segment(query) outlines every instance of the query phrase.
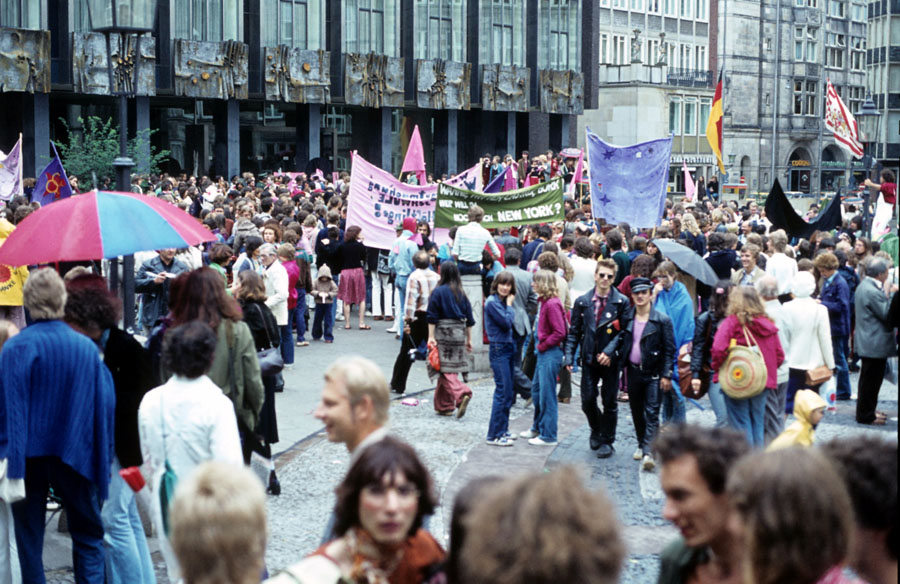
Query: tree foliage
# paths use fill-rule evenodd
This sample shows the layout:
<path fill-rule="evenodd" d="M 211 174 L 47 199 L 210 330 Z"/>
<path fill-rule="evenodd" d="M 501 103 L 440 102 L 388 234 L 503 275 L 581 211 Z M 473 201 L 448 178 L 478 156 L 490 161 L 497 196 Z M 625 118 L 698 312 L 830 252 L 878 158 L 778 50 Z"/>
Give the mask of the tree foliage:
<path fill-rule="evenodd" d="M 105 176 L 115 180 L 115 169 L 112 162 L 119 156 L 119 130 L 111 118 L 104 121 L 96 115 L 77 119 L 83 128 L 79 131 L 72 130 L 64 119 L 60 119 L 67 131 L 67 140 L 55 143 L 64 167 L 69 176 L 77 176 L 82 190 L 93 188 L 93 174 L 100 182 Z M 164 162 L 170 154 L 170 150 L 158 150 L 149 140 L 157 130 L 141 130 L 135 137 L 128 141 L 128 154 L 143 172 L 158 173 L 160 164 Z M 149 150 L 149 161 L 139 159 L 144 157 Z"/>

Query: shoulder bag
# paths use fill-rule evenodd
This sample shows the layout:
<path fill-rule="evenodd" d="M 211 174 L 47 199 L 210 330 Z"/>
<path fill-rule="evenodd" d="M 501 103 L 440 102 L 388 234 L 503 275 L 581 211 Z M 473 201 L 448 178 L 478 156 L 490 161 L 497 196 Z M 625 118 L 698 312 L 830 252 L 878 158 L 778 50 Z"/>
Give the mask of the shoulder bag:
<path fill-rule="evenodd" d="M 765 388 L 767 373 L 766 365 L 760 350 L 754 338 L 747 328 L 743 326 L 743 333 L 748 346 L 743 346 L 735 344 L 728 349 L 728 353 L 725 361 L 719 369 L 719 382 L 724 393 L 729 397 L 736 400 L 747 399 L 760 395 Z"/>
<path fill-rule="evenodd" d="M 284 369 L 284 362 L 279 348 L 275 346 L 270 334 L 264 312 L 258 304 L 253 304 L 259 312 L 269 343 L 269 347 L 257 352 L 262 377 L 277 375 Z"/>
<path fill-rule="evenodd" d="M 692 353 L 692 342 L 685 346 L 686 351 L 680 354 L 678 358 L 678 365 L 679 383 L 681 391 L 684 397 L 698 400 L 708 393 L 710 382 L 710 376 L 711 366 L 708 359 L 705 359 L 700 372 L 700 376 L 701 386 L 699 391 L 695 392 L 692 385 L 693 374 L 691 369 Z M 705 339 L 705 344 L 708 349 L 712 324 L 712 318 L 711 316 L 706 328 Z"/>

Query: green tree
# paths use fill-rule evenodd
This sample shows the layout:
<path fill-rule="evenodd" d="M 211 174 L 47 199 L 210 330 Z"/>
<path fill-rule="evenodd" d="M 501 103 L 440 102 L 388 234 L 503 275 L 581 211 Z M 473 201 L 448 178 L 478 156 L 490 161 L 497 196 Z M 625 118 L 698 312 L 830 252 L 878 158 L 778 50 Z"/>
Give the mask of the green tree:
<path fill-rule="evenodd" d="M 60 119 L 68 134 L 66 141 L 55 143 L 67 175 L 78 177 L 82 190 L 93 187 L 93 174 L 100 180 L 105 177 L 115 178 L 115 169 L 112 163 L 119 154 L 119 130 L 111 118 L 105 121 L 96 115 L 77 119 L 83 129 L 79 132 L 73 131 L 64 119 Z M 128 143 L 128 155 L 140 165 L 139 156 L 149 151 L 149 159 L 146 170 L 152 173 L 158 173 L 160 164 L 168 158 L 170 151 L 158 149 L 150 143 L 150 138 L 157 130 L 141 130 Z"/>

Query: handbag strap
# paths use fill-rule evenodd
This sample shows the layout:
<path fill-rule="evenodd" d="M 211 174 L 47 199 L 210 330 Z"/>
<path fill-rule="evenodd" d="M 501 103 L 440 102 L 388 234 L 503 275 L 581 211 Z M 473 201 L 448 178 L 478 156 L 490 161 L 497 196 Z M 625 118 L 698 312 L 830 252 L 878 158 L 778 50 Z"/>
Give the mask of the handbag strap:
<path fill-rule="evenodd" d="M 257 302 L 252 304 L 256 307 L 260 314 L 264 329 L 265 329 L 270 348 L 274 348 L 275 346 L 273 342 L 268 328 L 268 324 L 265 318 L 265 316 L 261 308 Z"/>
<path fill-rule="evenodd" d="M 758 345 L 755 339 L 748 329 L 746 325 L 742 325 L 744 336 L 748 347 L 752 346 L 756 346 L 758 349 Z M 752 340 L 752 345 L 751 343 Z"/>

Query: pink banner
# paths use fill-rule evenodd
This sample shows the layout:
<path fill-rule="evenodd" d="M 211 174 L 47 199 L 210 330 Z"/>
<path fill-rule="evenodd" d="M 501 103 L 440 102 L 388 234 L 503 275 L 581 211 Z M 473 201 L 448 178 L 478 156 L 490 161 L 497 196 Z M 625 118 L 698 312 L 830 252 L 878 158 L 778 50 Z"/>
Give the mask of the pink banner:
<path fill-rule="evenodd" d="M 418 220 L 424 219 L 433 225 L 437 189 L 437 185 L 418 186 L 402 183 L 389 173 L 375 166 L 356 154 L 353 158 L 349 191 L 347 218 L 347 226 L 356 225 L 361 226 L 365 244 L 370 248 L 389 249 L 397 238 L 396 226 L 401 225 L 405 217 L 412 217 Z"/>

